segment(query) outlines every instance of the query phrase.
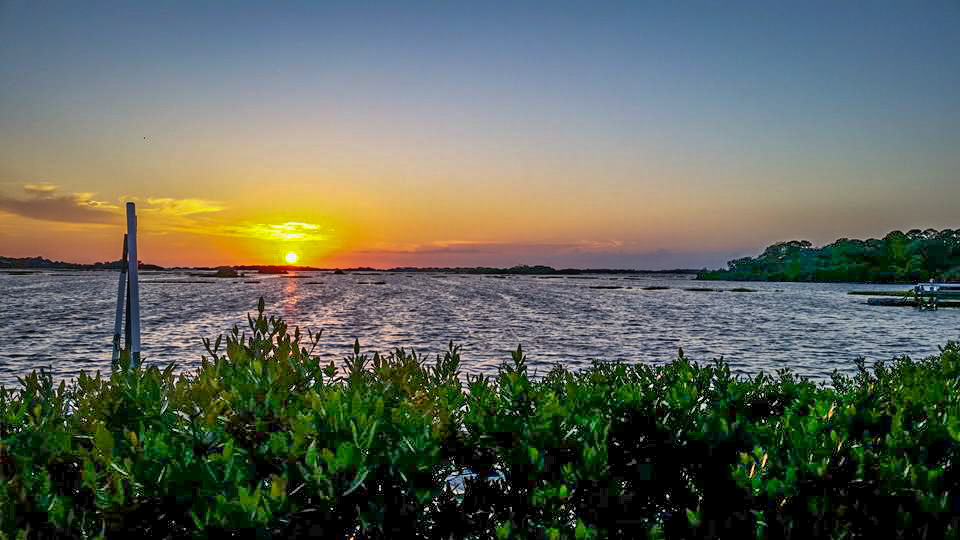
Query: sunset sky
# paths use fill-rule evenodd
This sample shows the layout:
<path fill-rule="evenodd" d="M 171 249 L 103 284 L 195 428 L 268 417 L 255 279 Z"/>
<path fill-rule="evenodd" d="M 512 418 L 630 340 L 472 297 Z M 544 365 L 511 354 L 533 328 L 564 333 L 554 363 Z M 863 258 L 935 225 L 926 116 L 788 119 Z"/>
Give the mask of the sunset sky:
<path fill-rule="evenodd" d="M 732 257 L 757 253 L 774 241 L 804 238 L 821 245 L 840 237 L 881 237 L 892 229 L 960 227 L 960 2 L 390 2 L 49 2 L 0 0 L 0 255 L 92 262 L 120 257 L 124 201 L 138 204 L 141 260 L 163 265 L 282 264 L 285 253 L 296 252 L 301 264 L 317 266 L 507 266 L 517 264 L 632 268 L 719 267 Z"/>

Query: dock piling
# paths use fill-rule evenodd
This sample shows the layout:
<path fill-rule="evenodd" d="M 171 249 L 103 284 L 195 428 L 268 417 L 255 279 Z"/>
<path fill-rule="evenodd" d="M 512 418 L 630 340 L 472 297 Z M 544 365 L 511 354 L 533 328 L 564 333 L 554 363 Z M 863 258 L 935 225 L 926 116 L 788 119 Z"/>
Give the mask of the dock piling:
<path fill-rule="evenodd" d="M 116 367 L 120 355 L 121 343 L 121 334 L 124 319 L 126 283 L 127 266 L 127 236 L 125 233 L 123 241 L 123 246 L 120 265 L 120 273 L 118 281 L 115 320 L 113 342 L 113 349 L 111 359 L 112 366 Z"/>
<path fill-rule="evenodd" d="M 129 201 L 126 205 L 127 225 L 128 263 L 128 293 L 127 304 L 129 309 L 130 341 L 128 348 L 130 356 L 130 368 L 136 368 L 140 363 L 140 317 L 138 269 L 137 234 L 137 221 L 135 203 Z"/>
<path fill-rule="evenodd" d="M 127 226 L 127 232 L 124 237 L 117 291 L 117 296 L 111 365 L 115 370 L 118 366 L 122 350 L 127 351 L 130 367 L 135 368 L 139 366 L 140 360 L 140 318 L 137 243 L 137 222 L 134 202 L 128 202 L 126 206 Z M 121 327 L 124 330 L 123 346 L 121 350 Z"/>

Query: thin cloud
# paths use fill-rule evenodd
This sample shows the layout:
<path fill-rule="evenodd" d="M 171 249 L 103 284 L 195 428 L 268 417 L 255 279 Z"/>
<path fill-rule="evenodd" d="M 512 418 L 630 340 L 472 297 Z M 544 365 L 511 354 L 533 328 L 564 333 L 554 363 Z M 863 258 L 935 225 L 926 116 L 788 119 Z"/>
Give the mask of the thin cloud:
<path fill-rule="evenodd" d="M 302 222 L 285 222 L 277 224 L 258 223 L 234 225 L 224 225 L 213 227 L 205 227 L 192 231 L 207 234 L 258 239 L 263 240 L 296 241 L 302 242 L 323 241 L 330 239 L 330 228 L 324 225 Z"/>
<path fill-rule="evenodd" d="M 582 240 L 568 246 L 569 251 L 574 252 L 593 252 L 597 251 L 602 252 L 621 251 L 636 246 L 629 246 L 620 240 Z"/>
<path fill-rule="evenodd" d="M 220 212 L 226 208 L 219 203 L 202 199 L 188 198 L 184 199 L 164 198 L 147 198 L 146 202 L 148 206 L 142 210 L 146 212 L 153 212 L 173 216 L 187 216 L 206 213 Z"/>
<path fill-rule="evenodd" d="M 456 240 L 444 240 L 421 244 L 404 244 L 382 245 L 370 249 L 353 251 L 354 253 L 367 254 L 396 254 L 400 255 L 405 254 L 427 255 L 432 254 L 487 254 L 520 253 L 533 251 L 561 250 L 574 248 L 575 244 L 563 243 L 516 243 L 492 241 Z"/>
<path fill-rule="evenodd" d="M 105 224 L 117 222 L 119 207 L 105 202 L 93 200 L 93 193 L 60 193 L 54 184 L 28 184 L 22 187 L 27 197 L 18 198 L 0 194 L 0 211 L 36 220 L 89 224 Z"/>
<path fill-rule="evenodd" d="M 49 194 L 57 190 L 57 186 L 50 184 L 43 183 L 41 184 L 27 184 L 23 186 L 24 191 L 32 195 L 38 195 L 40 196 Z"/>

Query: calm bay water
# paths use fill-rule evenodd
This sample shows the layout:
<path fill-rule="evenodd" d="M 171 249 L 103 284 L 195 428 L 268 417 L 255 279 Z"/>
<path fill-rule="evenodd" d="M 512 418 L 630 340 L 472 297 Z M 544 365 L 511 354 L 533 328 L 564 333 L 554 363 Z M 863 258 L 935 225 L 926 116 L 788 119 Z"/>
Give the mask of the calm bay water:
<path fill-rule="evenodd" d="M 212 279 L 199 283 L 182 272 L 141 274 L 142 335 L 145 363 L 163 366 L 174 360 L 181 371 L 196 369 L 204 352 L 200 339 L 228 332 L 235 325 L 246 328 L 246 313 L 255 313 L 257 298 L 264 296 L 268 314 L 281 315 L 292 325 L 324 333 L 316 353 L 338 362 L 350 352 L 356 337 L 364 350 L 385 352 L 401 346 L 430 356 L 445 350 L 449 340 L 462 345 L 465 372 L 490 373 L 522 342 L 530 367 L 544 373 L 557 361 L 573 369 L 589 366 L 591 359 L 660 363 L 672 360 L 681 345 L 687 356 L 702 362 L 722 356 L 736 372 L 752 374 L 788 367 L 801 375 L 825 381 L 834 369 L 852 373 L 856 357 L 888 361 L 901 354 L 919 357 L 935 353 L 947 340 L 960 340 L 960 310 L 919 311 L 912 308 L 866 306 L 864 298 L 845 294 L 851 290 L 904 290 L 906 286 L 831 284 L 696 282 L 685 276 L 662 275 L 549 277 L 416 274 L 355 274 L 300 273 L 298 277 L 250 275 L 247 279 Z M 45 272 L 27 275 L 0 275 L 0 384 L 16 385 L 16 377 L 40 366 L 50 366 L 57 378 L 75 377 L 79 372 L 109 371 L 117 274 L 112 272 Z M 753 293 L 685 291 L 687 287 L 759 289 Z M 668 290 L 643 290 L 651 286 L 667 286 Z M 596 286 L 618 286 L 622 289 L 600 289 Z"/>

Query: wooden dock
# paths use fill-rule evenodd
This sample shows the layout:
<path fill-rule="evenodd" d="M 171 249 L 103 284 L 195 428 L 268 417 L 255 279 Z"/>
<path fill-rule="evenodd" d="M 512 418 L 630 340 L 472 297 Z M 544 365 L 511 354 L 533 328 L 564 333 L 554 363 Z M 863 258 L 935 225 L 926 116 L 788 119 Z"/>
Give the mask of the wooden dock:
<path fill-rule="evenodd" d="M 913 298 L 920 309 L 937 309 L 940 307 L 956 307 L 952 304 L 960 304 L 960 284 L 954 283 L 937 283 L 932 280 L 928 283 L 923 283 L 915 285 L 913 292 Z"/>
<path fill-rule="evenodd" d="M 868 298 L 866 303 L 869 305 L 882 306 L 926 307 L 928 307 L 928 305 L 911 297 L 880 297 L 878 298 Z M 960 307 L 960 301 L 938 300 L 933 309 L 942 308 Z"/>
<path fill-rule="evenodd" d="M 960 307 L 960 284 L 952 283 L 936 283 L 932 282 L 917 284 L 909 291 L 852 291 L 847 294 L 856 295 L 873 296 L 867 299 L 867 305 L 886 306 L 902 306 L 936 310 L 941 307 Z"/>

